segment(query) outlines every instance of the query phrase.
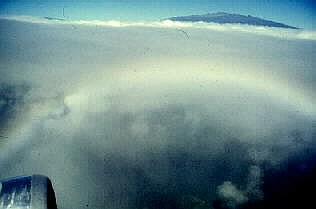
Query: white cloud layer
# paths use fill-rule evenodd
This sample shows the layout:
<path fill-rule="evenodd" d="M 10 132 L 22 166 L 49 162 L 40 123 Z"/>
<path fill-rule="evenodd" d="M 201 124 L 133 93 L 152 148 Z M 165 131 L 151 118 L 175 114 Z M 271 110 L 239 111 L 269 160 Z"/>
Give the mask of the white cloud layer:
<path fill-rule="evenodd" d="M 199 29 L 207 29 L 211 31 L 233 32 L 237 33 L 239 32 L 255 34 L 259 35 L 270 36 L 283 39 L 295 39 L 312 40 L 316 40 L 316 32 L 311 30 L 297 29 L 292 29 L 276 28 L 261 26 L 254 26 L 239 24 L 220 24 L 214 23 L 192 22 L 180 22 L 168 20 L 152 22 L 132 22 L 112 20 L 105 21 L 101 20 L 63 20 L 53 19 L 49 20 L 41 17 L 25 16 L 2 16 L 1 19 L 6 19 L 19 21 L 26 22 L 44 24 L 56 24 L 75 25 L 93 26 L 108 27 L 142 27 L 165 28 L 175 28 L 188 29 L 192 28 Z"/>
<path fill-rule="evenodd" d="M 26 17 L 11 17 L 0 21 L 0 41 L 3 46 L 0 53 L 0 135 L 7 136 L 5 140 L 0 139 L 0 179 L 5 177 L 37 173 L 47 175 L 52 178 L 60 208 L 109 208 L 114 209 L 147 208 L 152 209 L 158 203 L 163 209 L 170 205 L 176 205 L 183 197 L 195 195 L 201 204 L 212 203 L 216 198 L 229 199 L 232 207 L 263 198 L 264 169 L 277 168 L 288 162 L 291 157 L 302 154 L 306 148 L 315 150 L 316 102 L 316 65 L 315 61 L 316 43 L 313 38 L 301 39 L 298 35 L 306 32 L 293 30 L 258 28 L 249 26 L 186 24 L 170 22 L 144 23 L 57 21 Z M 101 25 L 106 27 L 89 27 Z"/>

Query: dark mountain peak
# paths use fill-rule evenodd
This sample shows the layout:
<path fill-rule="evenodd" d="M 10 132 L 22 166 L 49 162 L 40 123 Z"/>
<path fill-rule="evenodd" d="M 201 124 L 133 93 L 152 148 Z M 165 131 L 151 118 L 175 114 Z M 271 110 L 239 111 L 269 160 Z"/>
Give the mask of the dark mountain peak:
<path fill-rule="evenodd" d="M 223 12 L 218 12 L 214 13 L 208 13 L 205 15 L 210 16 L 218 16 L 229 15 L 229 13 Z"/>
<path fill-rule="evenodd" d="M 60 21 L 64 21 L 67 20 L 63 18 L 51 17 L 45 16 L 44 19 L 51 20 Z"/>
<path fill-rule="evenodd" d="M 167 20 L 177 21 L 184 22 L 204 22 L 211 23 L 228 24 L 226 23 L 235 24 L 243 24 L 259 26 L 275 27 L 286 28 L 294 29 L 298 29 L 298 28 L 281 23 L 263 19 L 249 15 L 234 14 L 223 12 L 218 12 L 214 13 L 209 13 L 201 15 L 180 16 L 176 17 L 167 18 Z"/>

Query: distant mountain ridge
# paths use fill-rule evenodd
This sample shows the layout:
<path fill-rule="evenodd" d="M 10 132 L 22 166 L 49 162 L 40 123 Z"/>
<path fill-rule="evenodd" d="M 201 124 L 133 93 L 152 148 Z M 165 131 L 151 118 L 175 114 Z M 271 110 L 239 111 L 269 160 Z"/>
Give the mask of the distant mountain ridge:
<path fill-rule="evenodd" d="M 200 22 L 214 23 L 225 24 L 227 23 L 234 24 L 234 23 L 251 25 L 260 26 L 276 27 L 294 29 L 299 29 L 299 28 L 291 26 L 281 23 L 263 19 L 261 18 L 255 17 L 250 15 L 232 14 L 224 12 L 219 12 L 215 13 L 209 13 L 201 15 L 180 16 L 168 18 L 164 20 L 169 20 L 183 22 Z"/>
<path fill-rule="evenodd" d="M 67 19 L 54 17 L 45 16 L 44 19 L 51 20 L 61 21 L 65 21 Z"/>

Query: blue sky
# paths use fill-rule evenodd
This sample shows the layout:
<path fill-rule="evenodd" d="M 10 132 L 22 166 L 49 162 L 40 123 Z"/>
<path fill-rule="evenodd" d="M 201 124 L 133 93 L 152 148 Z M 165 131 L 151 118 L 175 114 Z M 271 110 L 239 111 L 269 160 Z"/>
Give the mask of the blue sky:
<path fill-rule="evenodd" d="M 64 9 L 66 18 L 73 19 L 82 19 L 89 20 L 93 19 L 108 20 L 139 21 L 152 21 L 161 19 L 172 16 L 199 14 L 216 12 L 221 11 L 233 13 L 248 14 L 264 18 L 307 29 L 316 29 L 316 3 L 311 0 L 300 1 L 274 0 L 240 0 L 242 1 L 226 0 L 221 1 L 201 0 L 187 1 L 183 0 L 173 1 L 167 0 L 145 1 L 103 1 L 99 0 L 83 1 L 77 1 L 71 0 L 65 1 L 41 0 L 27 1 L 18 0 L 16 1 L 3 1 L 0 4 L 0 15 L 25 15 L 42 16 L 63 17 L 63 7 Z"/>

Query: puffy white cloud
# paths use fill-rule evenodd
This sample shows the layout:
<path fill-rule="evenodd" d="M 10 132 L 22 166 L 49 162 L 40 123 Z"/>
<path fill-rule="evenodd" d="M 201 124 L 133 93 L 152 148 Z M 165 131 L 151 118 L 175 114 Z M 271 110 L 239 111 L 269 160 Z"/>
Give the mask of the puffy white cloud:
<path fill-rule="evenodd" d="M 257 200 L 262 200 L 263 198 L 263 190 L 262 192 L 263 179 L 262 172 L 259 166 L 250 166 L 249 170 L 248 179 L 246 185 L 244 189 L 238 189 L 233 183 L 229 181 L 225 181 L 220 185 L 217 188 L 217 193 L 219 197 L 223 202 L 223 204 L 227 207 L 232 208 L 236 208 L 250 200 L 252 201 Z"/>
<path fill-rule="evenodd" d="M 235 185 L 231 184 L 233 183 L 229 181 L 225 181 L 222 185 L 218 186 L 218 192 L 219 196 L 225 200 L 228 207 L 231 208 L 235 208 L 240 204 L 245 203 L 248 199 L 241 190 L 237 189 Z"/>
<path fill-rule="evenodd" d="M 247 197 L 243 194 L 243 192 L 239 190 L 229 181 L 225 181 L 223 184 L 218 187 L 218 191 L 219 195 L 226 199 L 232 199 L 232 200 L 237 202 L 238 203 L 242 203 L 246 201 L 247 201 Z"/>

